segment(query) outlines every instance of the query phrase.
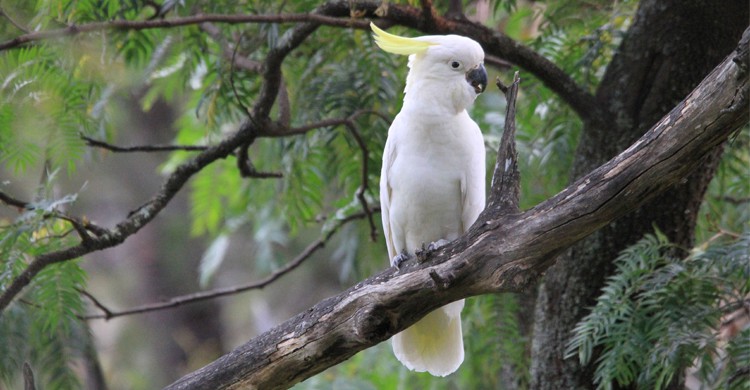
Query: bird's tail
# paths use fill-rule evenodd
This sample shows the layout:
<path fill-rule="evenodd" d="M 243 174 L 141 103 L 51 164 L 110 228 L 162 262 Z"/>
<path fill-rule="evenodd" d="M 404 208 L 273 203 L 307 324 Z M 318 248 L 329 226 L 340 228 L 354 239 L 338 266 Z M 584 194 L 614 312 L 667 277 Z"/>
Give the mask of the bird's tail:
<path fill-rule="evenodd" d="M 457 370 L 464 358 L 463 342 L 460 313 L 464 305 L 464 299 L 444 306 L 430 313 L 409 328 L 393 336 L 392 343 L 395 356 L 409 369 L 419 372 L 426 371 L 435 376 L 446 376 Z"/>

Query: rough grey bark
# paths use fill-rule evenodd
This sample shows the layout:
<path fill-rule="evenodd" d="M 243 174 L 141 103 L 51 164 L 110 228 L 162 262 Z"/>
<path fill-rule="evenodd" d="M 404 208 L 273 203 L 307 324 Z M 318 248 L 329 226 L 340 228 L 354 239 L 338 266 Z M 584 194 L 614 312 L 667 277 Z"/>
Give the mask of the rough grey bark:
<path fill-rule="evenodd" d="M 421 257 L 424 262 L 418 264 L 411 260 L 399 270 L 392 268 L 364 281 L 336 296 L 329 298 L 271 330 L 250 341 L 203 368 L 184 377 L 167 388 L 172 389 L 229 389 L 242 388 L 273 389 L 286 388 L 352 356 L 357 352 L 381 342 L 409 326 L 434 309 L 461 298 L 496 292 L 518 292 L 527 287 L 554 262 L 554 256 L 577 241 L 646 202 L 692 172 L 701 161 L 734 132 L 748 122 L 748 75 L 728 56 L 693 92 L 632 146 L 611 160 L 580 179 L 554 197 L 525 212 L 508 214 L 502 208 L 487 210 L 464 236 L 437 251 Z"/>
<path fill-rule="evenodd" d="M 718 63 L 733 50 L 748 22 L 748 3 L 744 1 L 715 2 L 695 0 L 646 0 L 641 3 L 634 22 L 607 71 L 598 89 L 596 97 L 599 104 L 606 109 L 613 120 L 608 123 L 586 123 L 579 145 L 572 175 L 578 177 L 610 158 L 633 142 L 681 100 Z M 594 303 L 606 279 L 613 271 L 612 261 L 621 250 L 635 242 L 656 225 L 673 241 L 685 247 L 691 247 L 697 212 L 705 191 L 718 163 L 721 147 L 703 158 L 702 163 L 691 175 L 635 212 L 611 223 L 569 249 L 547 273 L 540 288 L 536 306 L 534 337 L 532 351 L 532 389 L 558 389 L 591 388 L 593 367 L 581 367 L 575 358 L 563 359 L 565 346 L 572 329 Z"/>

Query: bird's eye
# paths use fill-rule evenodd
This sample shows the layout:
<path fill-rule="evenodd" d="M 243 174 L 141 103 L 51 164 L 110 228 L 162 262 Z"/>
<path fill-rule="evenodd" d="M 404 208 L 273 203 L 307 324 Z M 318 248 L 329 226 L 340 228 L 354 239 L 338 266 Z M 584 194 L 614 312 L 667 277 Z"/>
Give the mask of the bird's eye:
<path fill-rule="evenodd" d="M 458 61 L 455 61 L 455 60 L 451 62 L 450 65 L 453 69 L 458 69 L 461 65 L 462 64 Z"/>

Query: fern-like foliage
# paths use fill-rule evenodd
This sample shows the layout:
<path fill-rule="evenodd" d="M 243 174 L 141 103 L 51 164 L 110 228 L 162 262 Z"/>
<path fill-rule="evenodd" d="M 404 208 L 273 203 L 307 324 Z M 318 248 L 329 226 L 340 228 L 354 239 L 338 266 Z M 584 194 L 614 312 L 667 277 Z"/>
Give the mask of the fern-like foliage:
<path fill-rule="evenodd" d="M 228 226 L 239 221 L 253 225 L 255 240 L 259 249 L 255 257 L 255 263 L 263 268 L 275 262 L 274 245 L 298 234 L 303 229 L 313 225 L 325 232 L 332 222 L 362 210 L 362 205 L 354 195 L 363 184 L 363 168 L 367 163 L 366 177 L 368 189 L 365 195 L 371 205 L 377 204 L 377 187 L 382 149 L 386 138 L 388 123 L 374 114 L 357 116 L 354 124 L 358 133 L 367 143 L 367 161 L 350 128 L 345 126 L 323 127 L 299 136 L 280 139 L 258 139 L 247 152 L 258 170 L 282 172 L 281 179 L 248 182 L 240 179 L 236 172 L 236 161 L 220 162 L 198 174 L 192 182 L 191 203 L 194 220 L 193 234 L 219 236 L 235 229 Z M 374 47 L 369 33 L 361 31 L 335 31 L 321 28 L 285 64 L 282 71 L 292 111 L 290 127 L 301 126 L 326 119 L 345 118 L 361 110 L 376 110 L 392 117 L 399 104 L 404 75 L 395 75 L 393 57 Z M 203 56 L 207 70 L 202 79 L 202 89 L 189 98 L 197 109 L 180 119 L 181 129 L 176 139 L 183 143 L 197 143 L 200 137 L 211 138 L 205 127 L 232 129 L 241 121 L 245 106 L 252 106 L 252 98 L 257 95 L 258 75 L 232 67 L 214 45 L 215 55 Z M 252 60 L 261 59 L 284 31 L 261 25 L 235 31 L 226 26 L 238 38 L 239 51 Z M 177 152 L 168 166 L 184 158 L 186 154 Z M 176 72 L 169 76 L 187 80 L 187 75 Z M 341 47 L 358 47 L 357 56 Z M 152 91 L 165 79 L 154 80 Z M 196 120 L 209 126 L 196 126 Z M 273 237 L 267 243 L 261 237 Z M 271 234 L 267 227 L 276 227 Z M 321 219 L 331 223 L 320 224 Z"/>
<path fill-rule="evenodd" d="M 718 331 L 722 317 L 746 306 L 750 295 L 750 232 L 746 232 L 736 239 L 711 246 L 706 249 L 696 248 L 684 259 L 672 255 L 674 249 L 663 234 L 657 233 L 644 238 L 622 252 L 616 261 L 617 271 L 609 280 L 591 313 L 578 324 L 567 350 L 568 358 L 577 355 L 582 364 L 588 364 L 597 355 L 595 377 L 598 388 L 604 389 L 635 384 L 640 388 L 663 389 L 683 370 L 695 363 L 698 368 L 695 375 L 709 388 L 738 388 L 737 376 L 750 365 L 747 352 L 750 347 L 750 338 L 739 336 L 728 341 L 721 338 Z M 748 328 L 742 334 L 747 337 Z"/>
<path fill-rule="evenodd" d="M 90 102 L 97 100 L 101 89 L 100 78 L 90 72 L 94 60 L 86 55 L 75 58 L 65 47 L 40 45 L 11 51 L 0 57 L 0 112 L 0 163 L 18 175 L 34 167 L 39 168 L 42 161 L 53 169 L 64 168 L 70 173 L 75 171 L 75 162 L 83 157 L 86 148 L 78 134 L 91 134 L 97 127 L 97 119 L 89 114 Z"/>
<path fill-rule="evenodd" d="M 80 344 L 77 336 L 85 327 L 78 317 L 84 313 L 84 305 L 79 291 L 85 287 L 86 274 L 76 260 L 49 266 L 38 274 L 21 298 L 4 312 L 0 325 L 0 379 L 12 386 L 16 377 L 20 375 L 23 362 L 29 362 L 37 374 L 39 383 L 50 389 L 70 389 L 79 387 L 78 378 L 71 366 L 72 359 Z M 52 217 L 60 206 L 73 201 L 76 196 L 68 196 L 61 199 L 39 200 L 30 205 L 30 210 L 24 212 L 13 222 L 0 226 L 0 291 L 5 290 L 10 282 L 17 277 L 34 257 L 59 249 L 71 244 L 72 227 L 66 222 Z"/>

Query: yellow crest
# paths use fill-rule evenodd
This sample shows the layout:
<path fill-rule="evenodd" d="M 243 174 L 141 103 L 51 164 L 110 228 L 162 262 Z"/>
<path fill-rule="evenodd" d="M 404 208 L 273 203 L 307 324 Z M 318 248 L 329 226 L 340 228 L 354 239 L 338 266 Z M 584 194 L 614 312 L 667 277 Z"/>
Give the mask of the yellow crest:
<path fill-rule="evenodd" d="M 424 41 L 413 38 L 403 37 L 391 34 L 379 28 L 373 23 L 371 21 L 370 26 L 374 34 L 375 41 L 378 46 L 385 51 L 396 54 L 407 55 L 422 53 L 430 46 L 437 45 L 435 43 Z"/>

